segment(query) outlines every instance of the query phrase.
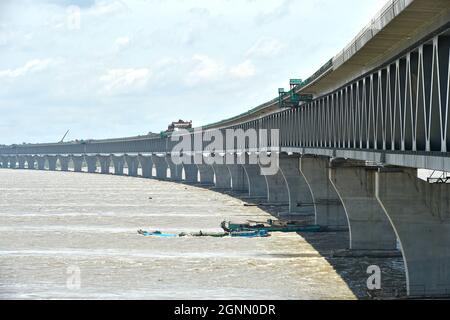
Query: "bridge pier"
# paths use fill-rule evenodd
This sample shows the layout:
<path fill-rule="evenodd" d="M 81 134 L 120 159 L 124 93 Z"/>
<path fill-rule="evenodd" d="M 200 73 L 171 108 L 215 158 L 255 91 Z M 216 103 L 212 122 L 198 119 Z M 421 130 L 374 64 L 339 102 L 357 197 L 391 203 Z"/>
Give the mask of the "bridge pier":
<path fill-rule="evenodd" d="M 311 191 L 305 178 L 300 171 L 300 156 L 289 156 L 284 154 L 280 154 L 279 159 L 279 169 L 286 183 L 289 207 L 289 213 L 292 213 L 296 215 L 315 215 L 313 200 Z"/>
<path fill-rule="evenodd" d="M 46 159 L 48 163 L 48 167 L 50 171 L 55 171 L 56 169 L 57 156 L 51 156 L 47 155 L 46 158 Z"/>
<path fill-rule="evenodd" d="M 97 156 L 90 156 L 86 155 L 85 158 L 85 159 L 87 166 L 87 172 L 90 173 L 95 173 L 97 169 Z"/>
<path fill-rule="evenodd" d="M 32 156 L 26 156 L 27 168 L 32 170 L 35 169 L 35 158 Z"/>
<path fill-rule="evenodd" d="M 168 166 L 170 170 L 170 180 L 175 181 L 181 181 L 182 179 L 182 170 L 183 168 L 181 164 L 179 165 L 175 164 L 172 159 L 170 154 L 166 156 L 166 161 Z"/>
<path fill-rule="evenodd" d="M 10 156 L 8 157 L 9 163 L 9 168 L 14 169 L 15 169 L 17 164 L 17 160 L 16 156 Z"/>
<path fill-rule="evenodd" d="M 193 163 L 189 164 L 187 164 L 183 163 L 183 166 L 185 177 L 184 181 L 188 183 L 198 183 L 198 169 L 197 165 Z"/>
<path fill-rule="evenodd" d="M 25 169 L 25 165 L 26 159 L 24 156 L 17 156 L 18 168 L 21 169 Z"/>
<path fill-rule="evenodd" d="M 249 197 L 262 198 L 267 198 L 268 195 L 267 190 L 267 185 L 265 177 L 261 173 L 261 167 L 257 164 L 244 164 L 242 165 L 248 180 L 248 193 Z"/>
<path fill-rule="evenodd" d="M 289 191 L 283 175 L 281 171 L 278 166 L 278 169 L 276 173 L 269 175 L 263 175 L 264 180 L 265 178 L 267 189 L 267 201 L 270 203 L 289 204 Z M 264 168 L 261 165 L 260 168 Z"/>
<path fill-rule="evenodd" d="M 97 158 L 100 165 L 100 170 L 101 174 L 108 174 L 110 173 L 111 157 L 110 155 L 97 155 Z"/>
<path fill-rule="evenodd" d="M 325 157 L 305 156 L 300 158 L 300 171 L 305 178 L 311 191 L 315 212 L 315 222 L 317 225 L 329 227 L 348 227 L 347 219 L 344 208 L 335 189 L 330 180 L 328 170 L 330 159 Z"/>
<path fill-rule="evenodd" d="M 69 166 L 70 158 L 69 156 L 58 156 L 58 158 L 60 165 L 60 170 L 63 171 L 67 171 L 69 170 Z"/>
<path fill-rule="evenodd" d="M 156 174 L 156 178 L 161 179 L 167 179 L 167 171 L 168 165 L 166 161 L 165 156 L 161 156 L 161 157 L 155 154 L 152 155 L 152 160 L 155 166 Z"/>
<path fill-rule="evenodd" d="M 199 180 L 201 185 L 214 185 L 214 171 L 211 165 L 207 164 L 199 164 L 197 165 L 200 177 Z"/>
<path fill-rule="evenodd" d="M 127 164 L 128 170 L 128 176 L 130 176 L 137 177 L 139 161 L 138 162 L 138 157 L 136 156 L 125 155 L 124 157 Z"/>
<path fill-rule="evenodd" d="M 83 163 L 84 161 L 84 157 L 82 156 L 76 156 L 72 155 L 71 157 L 74 167 L 74 172 L 82 172 Z"/>
<path fill-rule="evenodd" d="M 147 178 L 152 178 L 153 161 L 151 156 L 138 155 L 138 159 L 140 163 L 142 171 L 142 177 Z"/>
<path fill-rule="evenodd" d="M 35 156 L 35 159 L 38 165 L 38 170 L 45 170 L 45 164 L 46 160 L 45 156 Z"/>
<path fill-rule="evenodd" d="M 350 240 L 349 248 L 357 250 L 396 250 L 397 238 L 390 222 L 386 214 L 375 196 L 375 173 L 378 167 L 367 167 L 364 161 L 333 161 L 330 170 L 330 179 L 334 186 L 343 204 L 348 220 Z"/>
<path fill-rule="evenodd" d="M 232 191 L 244 193 L 248 193 L 248 189 L 249 191 L 248 185 L 249 185 L 247 176 L 243 167 L 243 165 L 239 164 L 226 164 L 227 167 L 230 173 L 231 179 L 231 187 Z"/>
<path fill-rule="evenodd" d="M 450 295 L 450 184 L 431 184 L 417 178 L 417 169 L 380 169 L 375 175 L 375 183 L 376 197 L 389 218 L 398 237 L 401 245 L 406 272 L 407 287 L 408 295 L 414 296 Z"/>
<path fill-rule="evenodd" d="M 118 156 L 112 155 L 111 158 L 113 163 L 114 169 L 114 175 L 123 175 L 124 170 L 124 157 L 122 156 Z"/>
<path fill-rule="evenodd" d="M 222 164 L 214 163 L 212 166 L 214 172 L 215 178 L 215 188 L 220 189 L 231 189 L 231 176 L 229 171 L 226 165 Z"/>

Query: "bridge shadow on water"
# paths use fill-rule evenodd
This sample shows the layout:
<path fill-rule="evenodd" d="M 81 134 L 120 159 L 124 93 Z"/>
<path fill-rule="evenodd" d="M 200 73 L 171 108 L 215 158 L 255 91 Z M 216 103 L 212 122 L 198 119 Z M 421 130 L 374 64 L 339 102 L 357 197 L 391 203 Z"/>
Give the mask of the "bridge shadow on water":
<path fill-rule="evenodd" d="M 322 232 L 306 233 L 297 233 L 318 252 L 316 253 L 281 254 L 276 256 L 291 258 L 305 258 L 322 256 L 329 263 L 358 299 L 389 299 L 406 297 L 406 280 L 404 263 L 400 252 L 384 251 L 357 251 L 349 250 L 349 231 L 340 229 L 342 230 L 327 230 Z M 215 189 L 210 186 L 195 185 L 196 186 L 229 195 L 245 202 L 244 205 L 257 207 L 271 215 L 275 218 L 282 220 L 291 220 L 302 221 L 305 225 L 314 224 L 314 217 L 302 216 L 297 218 L 292 216 L 280 217 L 279 212 L 288 212 L 288 206 L 284 205 L 266 204 L 264 199 L 250 198 L 243 193 L 230 192 L 229 190 L 225 190 Z M 367 282 L 372 273 L 368 273 L 368 266 L 379 266 L 381 273 L 381 289 L 377 290 L 369 290 L 367 286 Z"/>

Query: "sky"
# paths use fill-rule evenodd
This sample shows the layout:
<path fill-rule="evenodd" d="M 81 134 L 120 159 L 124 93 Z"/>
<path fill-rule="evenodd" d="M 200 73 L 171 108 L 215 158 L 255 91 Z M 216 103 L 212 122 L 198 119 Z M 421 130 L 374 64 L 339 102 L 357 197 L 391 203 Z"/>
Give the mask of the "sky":
<path fill-rule="evenodd" d="M 180 119 L 191 120 L 196 127 L 228 118 L 246 111 L 276 97 L 279 87 L 288 87 L 290 78 L 308 78 L 328 60 L 342 50 L 384 5 L 387 0 L 109 0 L 0 0 L 0 144 L 47 142 L 59 142 L 66 131 L 70 130 L 65 140 L 110 138 L 140 135 L 165 130 L 170 122 Z"/>

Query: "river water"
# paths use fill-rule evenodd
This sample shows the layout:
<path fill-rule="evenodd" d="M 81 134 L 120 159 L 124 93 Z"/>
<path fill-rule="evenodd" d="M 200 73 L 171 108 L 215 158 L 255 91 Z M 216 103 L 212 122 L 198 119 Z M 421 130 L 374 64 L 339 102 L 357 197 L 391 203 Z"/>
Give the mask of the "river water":
<path fill-rule="evenodd" d="M 355 295 L 333 265 L 299 234 L 274 234 L 268 238 L 245 239 L 241 238 L 155 238 L 138 235 L 137 229 L 156 229 L 169 232 L 194 231 L 220 231 L 219 224 L 224 219 L 268 219 L 270 214 L 257 207 L 243 206 L 243 202 L 228 195 L 186 185 L 132 177 L 80 173 L 0 169 L 0 299 L 118 299 L 354 299 Z M 347 261 L 345 265 L 355 265 Z"/>

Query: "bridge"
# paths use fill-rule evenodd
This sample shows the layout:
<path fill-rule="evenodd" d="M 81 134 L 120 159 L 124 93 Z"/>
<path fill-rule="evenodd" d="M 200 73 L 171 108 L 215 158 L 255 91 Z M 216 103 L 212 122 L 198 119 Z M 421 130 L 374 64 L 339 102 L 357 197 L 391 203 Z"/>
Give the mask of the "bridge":
<path fill-rule="evenodd" d="M 289 92 L 235 117 L 179 134 L 55 143 L 0 146 L 0 167 L 5 168 L 72 171 L 81 172 L 86 164 L 89 173 L 137 176 L 211 186 L 218 190 L 229 190 L 248 197 L 286 206 L 286 216 L 313 216 L 316 224 L 331 228 L 348 228 L 350 250 L 400 250 L 404 259 L 408 296 L 450 296 L 450 185 L 443 183 L 429 183 L 418 178 L 417 169 L 428 169 L 450 172 L 450 109 L 450 2 L 446 0 L 394 0 L 389 2 L 349 44 L 308 79 L 292 87 Z M 250 161 L 253 155 L 276 159 L 277 171 L 271 174 L 262 174 L 268 163 Z M 291 98 L 310 95 L 311 100 L 292 103 Z M 181 140 L 188 141 L 191 148 L 179 148 Z"/>

